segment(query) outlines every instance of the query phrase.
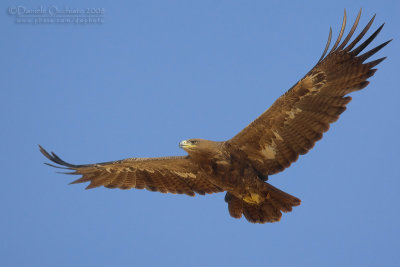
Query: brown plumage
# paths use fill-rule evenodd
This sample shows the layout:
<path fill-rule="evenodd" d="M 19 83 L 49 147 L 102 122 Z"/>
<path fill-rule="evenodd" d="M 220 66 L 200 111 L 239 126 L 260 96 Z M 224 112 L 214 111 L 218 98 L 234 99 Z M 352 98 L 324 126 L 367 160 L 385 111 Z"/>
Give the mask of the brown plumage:
<path fill-rule="evenodd" d="M 331 29 L 325 50 L 315 67 L 281 97 L 265 112 L 230 140 L 222 142 L 217 142 L 200 139 L 183 140 L 180 145 L 189 155 L 181 157 L 147 158 L 133 158 L 111 162 L 83 165 L 73 165 L 62 160 L 54 153 L 49 153 L 40 146 L 40 150 L 49 160 L 64 167 L 50 166 L 72 170 L 70 174 L 83 175 L 72 183 L 90 182 L 86 189 L 102 186 L 109 188 L 129 189 L 134 188 L 167 193 L 174 193 L 190 195 L 212 193 L 227 191 L 225 198 L 230 215 L 235 218 L 240 218 L 243 214 L 248 221 L 255 223 L 275 222 L 280 220 L 283 212 L 291 211 L 292 207 L 300 204 L 300 200 L 266 183 L 268 176 L 284 170 L 302 154 L 307 153 L 329 128 L 330 123 L 335 122 L 346 108 L 351 99 L 347 94 L 362 89 L 368 85 L 367 79 L 375 73 L 374 67 L 386 58 L 381 58 L 370 62 L 363 63 L 391 41 L 388 41 L 360 55 L 363 50 L 380 33 L 383 24 L 368 38 L 358 46 L 359 42 L 369 29 L 375 16 L 370 21 L 362 31 L 353 41 L 349 42 L 358 24 L 361 13 L 361 9 L 355 22 L 344 41 L 340 43 L 345 29 L 346 17 L 345 13 L 339 37 L 328 54 L 331 38 Z"/>

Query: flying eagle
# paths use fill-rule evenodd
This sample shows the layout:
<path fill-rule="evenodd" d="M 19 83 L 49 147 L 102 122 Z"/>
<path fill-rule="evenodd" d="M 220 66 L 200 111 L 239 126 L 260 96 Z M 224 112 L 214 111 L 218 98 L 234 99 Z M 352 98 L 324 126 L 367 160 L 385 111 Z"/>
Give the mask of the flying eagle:
<path fill-rule="evenodd" d="M 361 9 L 350 31 L 341 44 L 340 42 L 346 26 L 346 13 L 345 11 L 339 36 L 328 54 L 332 33 L 331 28 L 325 49 L 317 64 L 299 81 L 283 95 L 276 100 L 272 106 L 230 140 L 219 142 L 201 139 L 182 140 L 179 144 L 189 155 L 154 158 L 131 158 L 109 162 L 81 165 L 76 165 L 65 162 L 54 153 L 49 153 L 40 146 L 41 153 L 53 162 L 64 167 L 56 166 L 46 163 L 50 166 L 72 170 L 69 174 L 83 175 L 71 184 L 89 182 L 87 189 L 103 186 L 109 188 L 132 189 L 145 189 L 164 193 L 185 194 L 191 196 L 227 191 L 225 197 L 230 215 L 235 218 L 241 218 L 243 213 L 247 220 L 253 223 L 279 222 L 283 212 L 291 212 L 293 206 L 300 206 L 300 199 L 278 189 L 266 182 L 269 176 L 282 171 L 297 160 L 299 156 L 307 153 L 329 128 L 330 124 L 336 121 L 351 100 L 349 93 L 362 89 L 370 83 L 366 80 L 376 72 L 375 68 L 385 57 L 364 63 L 369 58 L 389 43 L 390 40 L 360 55 L 382 29 L 383 24 L 366 40 L 361 45 L 356 46 L 369 29 L 374 20 L 375 14 L 361 32 L 353 41 L 349 42 L 358 24 L 361 14 Z"/>

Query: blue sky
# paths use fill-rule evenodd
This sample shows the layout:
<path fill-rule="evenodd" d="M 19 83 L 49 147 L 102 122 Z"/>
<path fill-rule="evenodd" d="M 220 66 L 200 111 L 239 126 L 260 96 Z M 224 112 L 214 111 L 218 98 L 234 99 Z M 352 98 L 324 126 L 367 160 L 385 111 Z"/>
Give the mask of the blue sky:
<path fill-rule="evenodd" d="M 2 61 L 0 65 L 3 83 L 0 100 L 2 183 L 0 194 L 2 217 L 0 221 L 0 263 L 4 266 L 400 266 L 399 199 L 400 176 L 397 168 L 399 164 L 400 92 L 398 84 L 400 55 L 399 51 L 400 1 L 292 1 L 133 1 L 126 3 L 99 1 L 2 1 L 3 13 L 0 17 Z M 385 26 L 370 48 L 394 37 L 393 42 L 373 58 L 388 56 L 365 90 L 352 94 L 353 100 L 339 120 L 314 148 L 284 172 L 270 177 L 272 184 L 301 199 L 303 204 L 274 224 L 256 225 L 230 217 L 222 194 L 194 197 L 154 193 L 143 190 L 84 189 L 84 185 L 67 186 L 73 177 L 59 174 L 41 163 L 46 161 L 37 148 L 38 143 L 73 163 L 91 163 L 134 157 L 150 157 L 186 154 L 177 146 L 180 140 L 195 137 L 217 140 L 229 139 L 265 110 L 312 67 L 321 55 L 331 26 L 335 38 L 340 28 L 344 7 L 351 25 L 360 7 L 364 9 L 359 27 L 366 24 L 373 14 L 378 13 L 372 31 L 385 21 Z M 35 25 L 18 23 L 10 8 L 18 6 L 30 9 L 42 6 L 46 8 L 104 8 L 103 23 L 92 25 L 59 24 Z"/>

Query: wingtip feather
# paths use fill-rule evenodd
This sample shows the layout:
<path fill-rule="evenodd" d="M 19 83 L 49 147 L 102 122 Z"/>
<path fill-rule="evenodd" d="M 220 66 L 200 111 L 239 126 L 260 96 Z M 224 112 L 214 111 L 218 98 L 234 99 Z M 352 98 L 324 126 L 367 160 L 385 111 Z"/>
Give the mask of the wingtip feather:
<path fill-rule="evenodd" d="M 322 55 L 318 61 L 317 63 L 318 63 L 323 60 L 329 48 L 332 36 L 332 27 L 330 27 L 327 43 L 326 43 L 324 51 Z"/>
<path fill-rule="evenodd" d="M 347 20 L 346 14 L 346 10 L 344 8 L 344 13 L 341 29 L 339 33 L 338 37 L 330 52 L 331 53 L 335 51 L 340 42 L 344 32 Z"/>
<path fill-rule="evenodd" d="M 351 52 L 352 54 L 357 55 L 371 43 L 380 32 L 382 29 L 384 25 L 384 22 L 371 36 L 356 48 L 352 51 Z"/>
<path fill-rule="evenodd" d="M 376 14 L 374 14 L 374 15 L 370 20 L 368 23 L 357 37 L 345 48 L 344 49 L 345 51 L 349 51 L 359 42 L 369 29 L 373 22 L 376 16 Z"/>
<path fill-rule="evenodd" d="M 370 57 L 376 53 L 392 41 L 392 39 L 381 44 L 359 56 L 358 57 L 361 61 L 362 62 L 363 62 Z"/>
<path fill-rule="evenodd" d="M 342 50 L 347 44 L 353 35 L 357 27 L 361 16 L 362 11 L 361 7 L 357 15 L 355 22 L 354 22 L 352 27 L 347 35 L 345 39 L 342 43 L 337 49 L 338 50 Z"/>

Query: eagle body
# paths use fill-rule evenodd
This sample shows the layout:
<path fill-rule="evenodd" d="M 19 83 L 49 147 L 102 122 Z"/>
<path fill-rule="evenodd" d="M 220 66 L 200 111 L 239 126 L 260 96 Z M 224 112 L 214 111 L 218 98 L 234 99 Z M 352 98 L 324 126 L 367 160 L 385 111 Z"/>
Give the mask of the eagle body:
<path fill-rule="evenodd" d="M 382 29 L 382 25 L 364 41 L 359 45 L 360 41 L 368 31 L 374 20 L 375 15 L 357 36 L 350 42 L 358 24 L 361 14 L 361 9 L 354 24 L 342 42 L 346 21 L 346 12 L 338 38 L 329 52 L 332 31 L 330 30 L 327 44 L 321 57 L 315 66 L 289 90 L 275 101 L 273 105 L 235 136 L 227 141 L 219 142 L 201 139 L 190 139 L 180 142 L 179 146 L 189 154 L 184 156 L 153 158 L 130 158 L 116 161 L 81 165 L 67 163 L 54 153 L 49 153 L 40 146 L 42 154 L 58 166 L 46 163 L 51 166 L 71 170 L 70 174 L 82 175 L 74 183 L 90 182 L 87 189 L 103 186 L 109 188 L 132 189 L 145 189 L 164 193 L 185 194 L 190 196 L 224 192 L 230 215 L 235 218 L 241 218 L 243 214 L 247 220 L 253 223 L 262 223 L 280 221 L 283 212 L 290 212 L 294 206 L 301 205 L 299 199 L 276 188 L 267 182 L 269 176 L 282 171 L 297 160 L 299 156 L 307 153 L 346 109 L 351 98 L 348 94 L 366 87 L 370 83 L 366 80 L 375 74 L 376 66 L 385 59 L 384 57 L 368 62 L 364 62 L 390 42 L 385 42 L 366 52 L 360 54 L 375 38 Z"/>

